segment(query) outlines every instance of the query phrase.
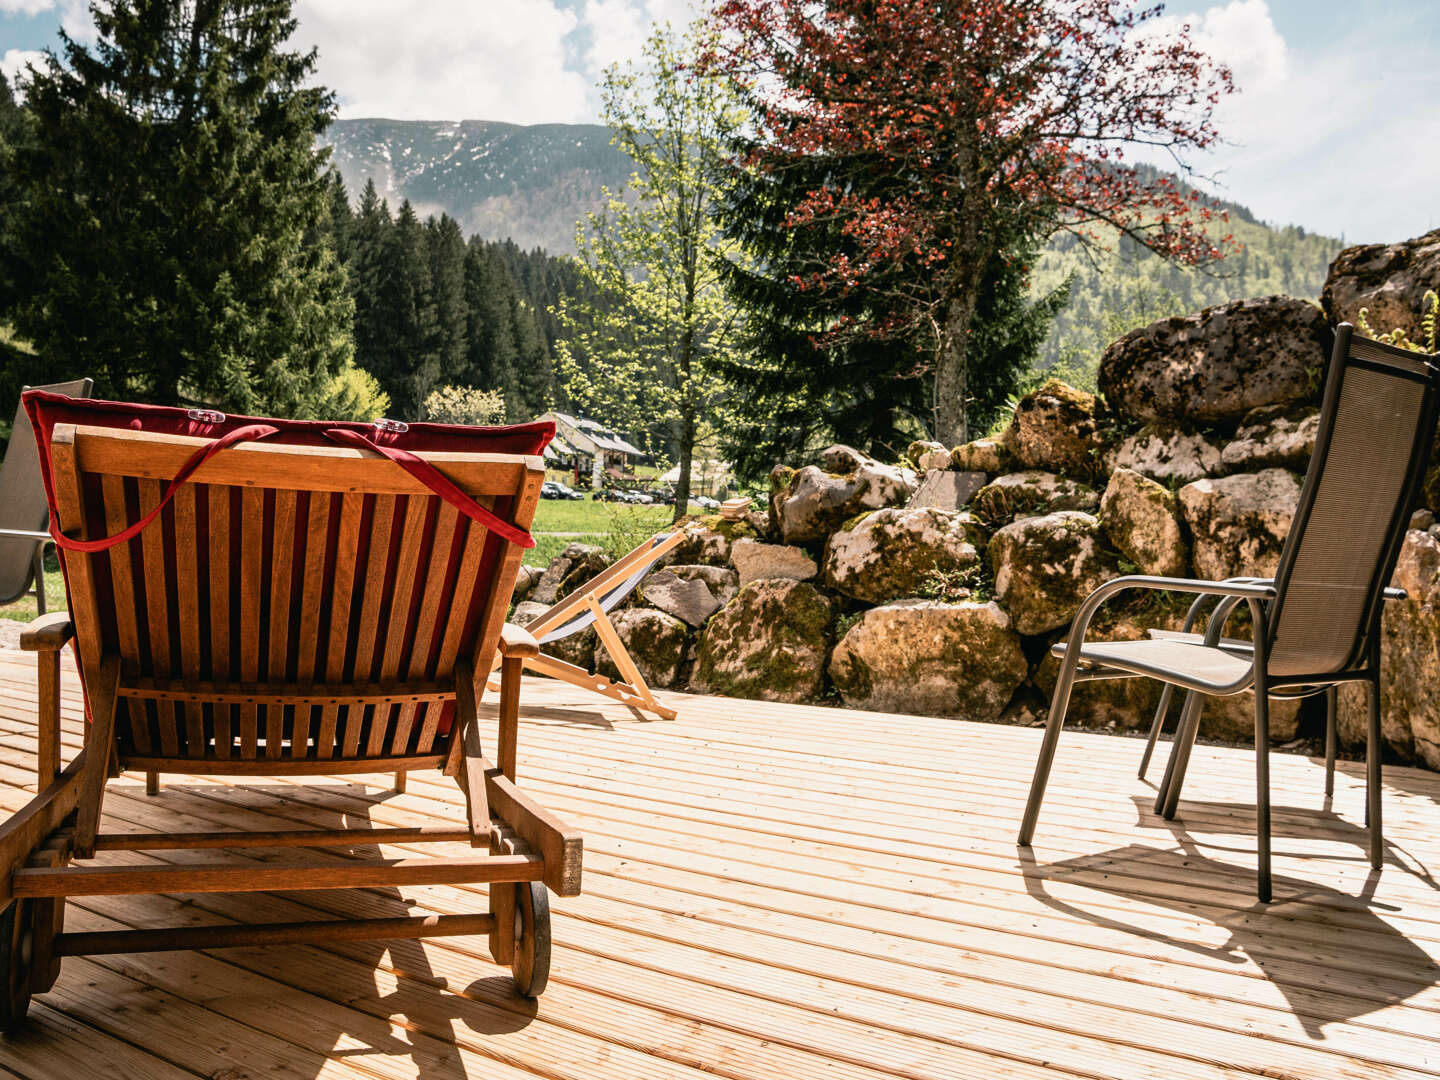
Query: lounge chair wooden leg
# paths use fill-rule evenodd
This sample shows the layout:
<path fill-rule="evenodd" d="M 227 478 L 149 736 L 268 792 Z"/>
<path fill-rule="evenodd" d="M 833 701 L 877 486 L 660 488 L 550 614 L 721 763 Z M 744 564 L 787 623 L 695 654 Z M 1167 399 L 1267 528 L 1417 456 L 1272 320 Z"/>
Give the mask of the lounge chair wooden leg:
<path fill-rule="evenodd" d="M 37 654 L 38 673 L 37 780 L 37 791 L 43 791 L 60 773 L 60 653 L 56 650 L 45 650 Z"/>
<path fill-rule="evenodd" d="M 490 912 L 494 918 L 494 928 L 491 933 L 489 945 L 495 964 L 507 966 L 513 962 L 515 954 L 515 923 L 517 886 L 512 883 L 497 883 L 488 886 Z"/>
<path fill-rule="evenodd" d="M 637 696 L 649 705 L 657 708 L 659 704 L 599 603 L 595 598 L 591 597 L 589 605 L 595 618 L 595 630 L 620 673 Z"/>
<path fill-rule="evenodd" d="M 159 794 L 160 787 L 159 780 L 159 773 L 152 771 L 147 771 L 145 775 L 145 790 L 147 796 L 155 796 Z"/>
<path fill-rule="evenodd" d="M 1173 694 L 1173 684 L 1165 684 L 1153 718 L 1138 771 L 1138 778 L 1144 780 L 1168 711 Z"/>
<path fill-rule="evenodd" d="M 1269 724 L 1268 693 L 1258 679 L 1254 694 L 1255 704 L 1255 736 L 1257 793 L 1256 804 L 1257 848 L 1257 896 L 1263 904 L 1272 900 L 1271 850 L 1271 819 L 1269 765 Z"/>
<path fill-rule="evenodd" d="M 1031 842 L 1046 788 L 1059 736 L 1067 711 L 1076 669 L 1062 662 L 1061 671 L 1053 696 L 1040 752 L 1033 777 L 1018 841 L 1021 846 L 1029 846 Z"/>
<path fill-rule="evenodd" d="M 485 781 L 482 747 L 478 723 L 478 691 L 481 684 L 467 661 L 456 663 L 456 723 L 455 744 L 460 748 L 456 779 L 465 797 L 471 847 L 477 847 L 490 843 L 490 812 Z"/>
<path fill-rule="evenodd" d="M 524 660 L 519 657 L 506 657 L 503 661 L 498 713 L 497 763 L 505 776 L 514 781 L 516 777 L 519 699 Z"/>
<path fill-rule="evenodd" d="M 102 660 L 99 675 L 90 691 L 91 721 L 86 731 L 85 759 L 77 808 L 74 850 L 76 857 L 84 859 L 92 858 L 114 746 L 114 729 L 118 697 L 117 693 L 120 674 L 120 657 L 108 656 Z"/>
<path fill-rule="evenodd" d="M 1369 709 L 1366 759 L 1367 773 L 1367 806 L 1366 823 L 1369 830 L 1370 866 L 1377 870 L 1383 866 L 1384 852 L 1381 799 L 1382 789 L 1381 706 L 1379 680 L 1377 676 L 1368 683 Z"/>
<path fill-rule="evenodd" d="M 394 776 L 393 790 L 398 794 L 403 794 L 406 790 L 407 773 L 402 770 L 396 772 Z"/>
<path fill-rule="evenodd" d="M 1163 816 L 1165 820 L 1174 820 L 1191 753 L 1198 734 L 1198 727 L 1206 696 L 1195 691 L 1188 691 L 1172 742 L 1172 748 L 1165 775 L 1156 796 L 1155 811 Z"/>
<path fill-rule="evenodd" d="M 1338 686 L 1332 685 L 1326 689 L 1326 723 L 1325 746 L 1326 765 L 1325 794 L 1327 798 L 1333 797 L 1337 746 L 1337 738 Z"/>

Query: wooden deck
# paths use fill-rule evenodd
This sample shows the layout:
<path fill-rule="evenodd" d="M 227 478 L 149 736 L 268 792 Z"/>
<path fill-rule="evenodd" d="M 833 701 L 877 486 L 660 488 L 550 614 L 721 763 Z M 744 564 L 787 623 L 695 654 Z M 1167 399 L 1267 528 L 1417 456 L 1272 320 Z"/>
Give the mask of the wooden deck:
<path fill-rule="evenodd" d="M 1018 854 L 1013 840 L 1040 732 L 959 722 L 671 695 L 679 720 L 651 723 L 556 682 L 527 682 L 519 779 L 586 834 L 584 896 L 556 903 L 552 985 L 537 1008 L 516 997 L 480 941 L 468 939 L 68 959 L 55 990 L 35 1001 L 30 1030 L 0 1045 L 0 1072 L 35 1078 L 351 1077 L 811 1079 L 1074 1078 L 1153 1080 L 1435 1076 L 1440 1064 L 1440 775 L 1387 768 L 1388 867 L 1372 877 L 1364 857 L 1362 769 L 1344 764 L 1333 809 L 1324 807 L 1321 765 L 1298 756 L 1276 756 L 1276 899 L 1268 909 L 1253 902 L 1252 755 L 1198 747 L 1182 818 L 1169 827 L 1148 813 L 1153 789 L 1134 778 L 1140 742 L 1083 733 L 1064 738 L 1034 853 Z M 348 777 L 319 783 L 174 777 L 151 799 L 137 776 L 112 783 L 104 828 L 206 829 L 460 822 L 464 808 L 451 781 L 414 774 L 404 796 Z M 69 929 L 484 910 L 483 887 L 337 893 L 81 899 L 70 907 Z M 26 800 L 33 780 L 31 661 L 0 653 L 0 794 L 6 811 Z M 78 696 L 67 677 L 67 757 L 78 747 Z M 127 859 L 182 860 L 185 853 L 160 851 Z"/>

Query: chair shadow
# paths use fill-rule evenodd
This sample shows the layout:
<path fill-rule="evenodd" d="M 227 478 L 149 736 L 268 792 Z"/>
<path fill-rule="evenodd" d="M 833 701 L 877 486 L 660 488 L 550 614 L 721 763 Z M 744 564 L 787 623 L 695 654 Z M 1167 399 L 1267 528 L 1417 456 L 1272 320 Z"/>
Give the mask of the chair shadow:
<path fill-rule="evenodd" d="M 1031 848 L 1018 849 L 1027 894 L 1050 909 L 1103 928 L 1233 964 L 1252 962 L 1285 998 L 1290 1011 L 1311 1038 L 1323 1040 L 1325 1025 L 1346 1022 L 1404 1001 L 1440 983 L 1440 964 L 1379 914 L 1386 907 L 1373 900 L 1380 874 L 1369 870 L 1358 896 L 1321 884 L 1283 875 L 1274 876 L 1274 903 L 1253 901 L 1215 913 L 1214 904 L 1203 899 L 1187 900 L 1169 882 L 1197 878 L 1214 887 L 1236 886 L 1254 892 L 1254 848 L 1238 863 L 1210 856 L 1180 820 L 1167 822 L 1150 812 L 1148 800 L 1135 798 L 1137 809 L 1147 826 L 1167 828 L 1176 846 L 1163 848 L 1138 843 L 1045 865 L 1036 863 Z M 1124 918 L 1050 895 L 1047 883 L 1076 885 L 1170 909 L 1193 919 L 1208 919 L 1229 934 L 1225 943 L 1211 945 L 1126 922 Z M 1322 815 L 1328 836 L 1357 843 L 1360 859 L 1367 859 L 1368 831 L 1330 814 Z M 1338 925 L 1336 932 L 1303 939 L 1288 937 L 1282 930 L 1312 921 L 1322 925 Z M 1278 813 L 1274 839 L 1314 835 L 1314 830 L 1296 826 Z M 1415 873 L 1414 868 L 1397 860 L 1388 869 Z M 1437 885 L 1427 872 L 1415 875 L 1434 889 Z M 1136 877 L 1157 882 L 1152 889 L 1136 882 Z M 1244 806 L 1223 804 L 1230 815 Z M 1207 804 L 1181 804 L 1193 812 Z M 1383 970 L 1375 962 L 1383 954 Z"/>
<path fill-rule="evenodd" d="M 337 1030 L 325 1055 L 362 1060 L 368 1055 L 409 1056 L 416 1076 L 433 1080 L 460 1080 L 469 1076 L 464 1059 L 453 1048 L 461 1029 L 486 1037 L 521 1031 L 535 1019 L 537 1004 L 517 994 L 508 971 L 492 964 L 483 938 L 472 938 L 471 943 L 484 956 L 473 963 L 460 956 L 464 968 L 480 967 L 482 973 L 460 989 L 434 968 L 424 942 L 413 939 L 358 941 L 308 946 L 309 955 L 288 976 L 281 959 L 280 970 L 260 972 L 306 995 L 318 996 L 348 1010 L 347 1030 Z M 347 890 L 344 901 L 331 905 L 321 900 L 336 893 L 292 892 L 272 894 L 277 898 L 319 909 L 312 913 L 283 915 L 287 919 L 329 919 L 341 912 L 347 920 L 413 916 L 414 903 L 393 887 Z M 321 829 L 386 828 L 371 820 L 370 809 L 396 797 L 394 793 L 352 783 L 341 786 L 326 784 L 349 805 L 329 807 L 307 800 L 303 805 L 306 826 Z M 236 785 L 240 792 L 269 799 L 294 800 L 295 787 L 258 783 Z M 376 859 L 378 850 L 371 844 L 325 849 L 358 858 Z M 352 969 L 357 964 L 376 972 L 372 991 L 357 990 Z M 161 792 L 214 796 L 215 788 L 189 788 L 180 783 Z M 424 845 L 433 855 L 454 854 L 449 844 Z M 387 992 L 392 979 L 378 975 L 383 964 L 398 977 Z M 303 827 L 277 818 L 275 829 Z M 485 911 L 484 895 L 476 895 L 475 911 Z M 288 946 L 265 946 L 274 955 Z M 326 979 L 326 963 L 332 964 L 333 977 Z M 341 1048 L 356 1039 L 364 1045 Z M 410 891 L 422 897 L 423 887 Z M 255 920 L 270 921 L 263 913 Z"/>

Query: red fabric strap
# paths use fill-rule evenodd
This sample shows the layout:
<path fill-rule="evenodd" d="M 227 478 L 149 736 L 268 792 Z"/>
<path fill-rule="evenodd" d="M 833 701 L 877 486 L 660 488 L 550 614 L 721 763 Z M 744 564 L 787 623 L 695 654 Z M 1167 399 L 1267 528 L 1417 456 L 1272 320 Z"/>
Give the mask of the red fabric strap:
<path fill-rule="evenodd" d="M 325 437 L 338 444 L 375 452 L 398 464 L 433 492 L 466 516 L 485 526 L 491 531 L 524 548 L 533 548 L 536 542 L 528 532 L 502 519 L 475 501 L 440 472 L 418 455 L 402 449 L 380 445 L 359 432 L 338 428 L 324 430 Z M 264 439 L 279 432 L 279 428 L 264 424 L 254 424 L 235 429 L 195 451 L 170 482 L 157 505 L 140 519 L 117 534 L 92 540 L 80 540 L 62 535 L 52 514 L 50 528 L 54 541 L 61 549 L 90 553 L 101 552 L 132 539 L 153 521 L 174 497 L 183 483 L 202 465 L 217 453 L 239 443 Z"/>

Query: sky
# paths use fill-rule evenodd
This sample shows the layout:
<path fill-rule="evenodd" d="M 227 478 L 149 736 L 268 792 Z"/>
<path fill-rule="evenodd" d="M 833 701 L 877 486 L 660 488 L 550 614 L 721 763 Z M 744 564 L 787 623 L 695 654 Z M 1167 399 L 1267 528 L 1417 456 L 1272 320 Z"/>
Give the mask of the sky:
<path fill-rule="evenodd" d="M 1434 134 L 1440 111 L 1440 21 L 1434 0 L 1167 0 L 1161 22 L 1169 26 L 1189 25 L 1197 44 L 1232 68 L 1239 91 L 1223 102 L 1216 121 L 1225 144 L 1190 161 L 1209 191 L 1247 205 L 1262 219 L 1360 242 L 1396 242 L 1440 226 L 1440 141 Z M 482 119 L 521 123 L 598 121 L 597 79 L 608 64 L 636 57 L 653 21 L 667 19 L 679 26 L 691 16 L 693 0 L 376 0 L 296 0 L 297 44 L 319 47 L 319 79 L 337 92 L 341 116 L 431 120 Z M 11 76 L 40 50 L 55 44 L 60 26 L 83 41 L 92 34 L 84 0 L 0 0 L 0 70 Z"/>

